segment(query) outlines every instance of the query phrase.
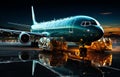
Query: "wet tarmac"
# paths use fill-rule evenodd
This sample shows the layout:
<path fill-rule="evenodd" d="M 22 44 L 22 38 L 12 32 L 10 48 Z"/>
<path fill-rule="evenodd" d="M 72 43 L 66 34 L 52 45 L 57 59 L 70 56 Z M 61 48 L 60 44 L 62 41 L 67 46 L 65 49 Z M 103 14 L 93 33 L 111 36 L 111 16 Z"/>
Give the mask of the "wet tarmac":
<path fill-rule="evenodd" d="M 85 63 L 77 60 L 68 59 L 67 62 L 62 65 L 57 66 L 53 67 L 52 67 L 48 65 L 43 64 L 40 62 L 42 65 L 37 64 L 37 70 L 35 70 L 35 75 L 33 77 L 37 77 L 41 75 L 42 77 L 46 77 L 43 75 L 46 75 L 46 70 L 42 68 L 44 68 L 44 66 L 50 68 L 50 72 L 52 70 L 53 75 L 50 76 L 55 77 L 63 76 L 72 77 L 118 77 L 120 74 L 120 52 L 119 47 L 120 49 L 120 43 L 118 42 L 113 43 L 113 50 L 109 52 L 113 53 L 112 54 L 112 65 L 109 67 L 97 67 L 99 68 L 89 65 L 89 62 Z M 18 76 L 23 77 L 27 76 L 28 77 L 32 77 L 31 71 L 32 71 L 32 64 L 31 64 L 33 60 L 34 60 L 38 61 L 38 57 L 39 51 L 42 51 L 38 48 L 34 48 L 29 46 L 29 44 L 25 45 L 23 45 L 19 43 L 5 43 L 1 42 L 0 45 L 0 72 L 1 76 L 0 77 L 9 77 L 11 75 L 12 77 L 16 77 L 18 72 L 18 74 Z M 30 60 L 31 58 L 30 62 L 28 61 L 21 61 L 18 54 L 19 54 L 24 51 L 27 51 L 31 55 Z M 58 75 L 54 74 L 56 71 Z M 19 75 L 20 74 L 22 74 L 24 75 Z M 6 74 L 7 72 L 8 74 L 8 75 Z M 5 63 L 8 62 L 10 63 Z M 27 73 L 25 74 L 22 73 Z M 26 68 L 26 72 L 25 70 Z M 47 74 L 49 74 L 48 72 Z M 40 72 L 41 71 L 43 72 Z"/>

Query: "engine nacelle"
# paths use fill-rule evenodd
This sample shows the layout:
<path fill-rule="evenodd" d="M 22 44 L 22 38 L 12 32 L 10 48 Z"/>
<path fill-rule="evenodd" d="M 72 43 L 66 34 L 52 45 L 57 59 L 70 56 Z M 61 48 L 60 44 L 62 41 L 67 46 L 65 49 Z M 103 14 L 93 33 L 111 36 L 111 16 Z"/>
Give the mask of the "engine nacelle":
<path fill-rule="evenodd" d="M 30 40 L 30 35 L 28 33 L 24 32 L 22 32 L 19 36 L 18 40 L 22 43 L 28 43 Z"/>
<path fill-rule="evenodd" d="M 48 37 L 49 36 L 51 35 L 47 32 L 42 32 L 42 34 Z"/>

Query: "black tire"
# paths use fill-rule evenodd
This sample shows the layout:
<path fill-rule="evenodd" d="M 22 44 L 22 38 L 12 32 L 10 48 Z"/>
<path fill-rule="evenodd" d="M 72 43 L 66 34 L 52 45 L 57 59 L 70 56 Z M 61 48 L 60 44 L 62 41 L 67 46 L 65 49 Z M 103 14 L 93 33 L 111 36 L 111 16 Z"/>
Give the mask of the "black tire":
<path fill-rule="evenodd" d="M 38 47 L 38 42 L 31 42 L 31 47 Z"/>

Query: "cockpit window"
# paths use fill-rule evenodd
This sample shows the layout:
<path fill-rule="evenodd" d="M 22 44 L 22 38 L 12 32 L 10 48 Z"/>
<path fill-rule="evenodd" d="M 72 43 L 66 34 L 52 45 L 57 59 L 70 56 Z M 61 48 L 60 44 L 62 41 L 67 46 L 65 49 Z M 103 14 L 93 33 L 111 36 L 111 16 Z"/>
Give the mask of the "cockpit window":
<path fill-rule="evenodd" d="M 83 26 L 88 26 L 92 25 L 96 25 L 98 24 L 94 21 L 82 21 L 81 24 Z"/>
<path fill-rule="evenodd" d="M 97 25 L 98 24 L 94 21 L 91 21 L 92 26 L 93 25 Z"/>
<path fill-rule="evenodd" d="M 86 22 L 82 22 L 81 24 L 82 26 L 86 24 Z"/>
<path fill-rule="evenodd" d="M 86 25 L 91 25 L 91 22 L 90 21 L 86 21 Z"/>
<path fill-rule="evenodd" d="M 83 26 L 90 26 L 91 24 L 91 22 L 89 21 L 84 21 L 80 24 Z"/>

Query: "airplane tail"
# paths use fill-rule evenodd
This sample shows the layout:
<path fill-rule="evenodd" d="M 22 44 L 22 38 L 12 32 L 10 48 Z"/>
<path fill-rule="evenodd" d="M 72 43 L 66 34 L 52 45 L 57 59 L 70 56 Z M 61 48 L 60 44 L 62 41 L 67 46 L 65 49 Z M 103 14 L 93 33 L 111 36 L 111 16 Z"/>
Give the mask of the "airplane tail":
<path fill-rule="evenodd" d="M 36 19 L 35 21 L 35 16 L 33 6 L 31 6 L 32 14 L 32 16 L 33 24 L 37 24 Z"/>

